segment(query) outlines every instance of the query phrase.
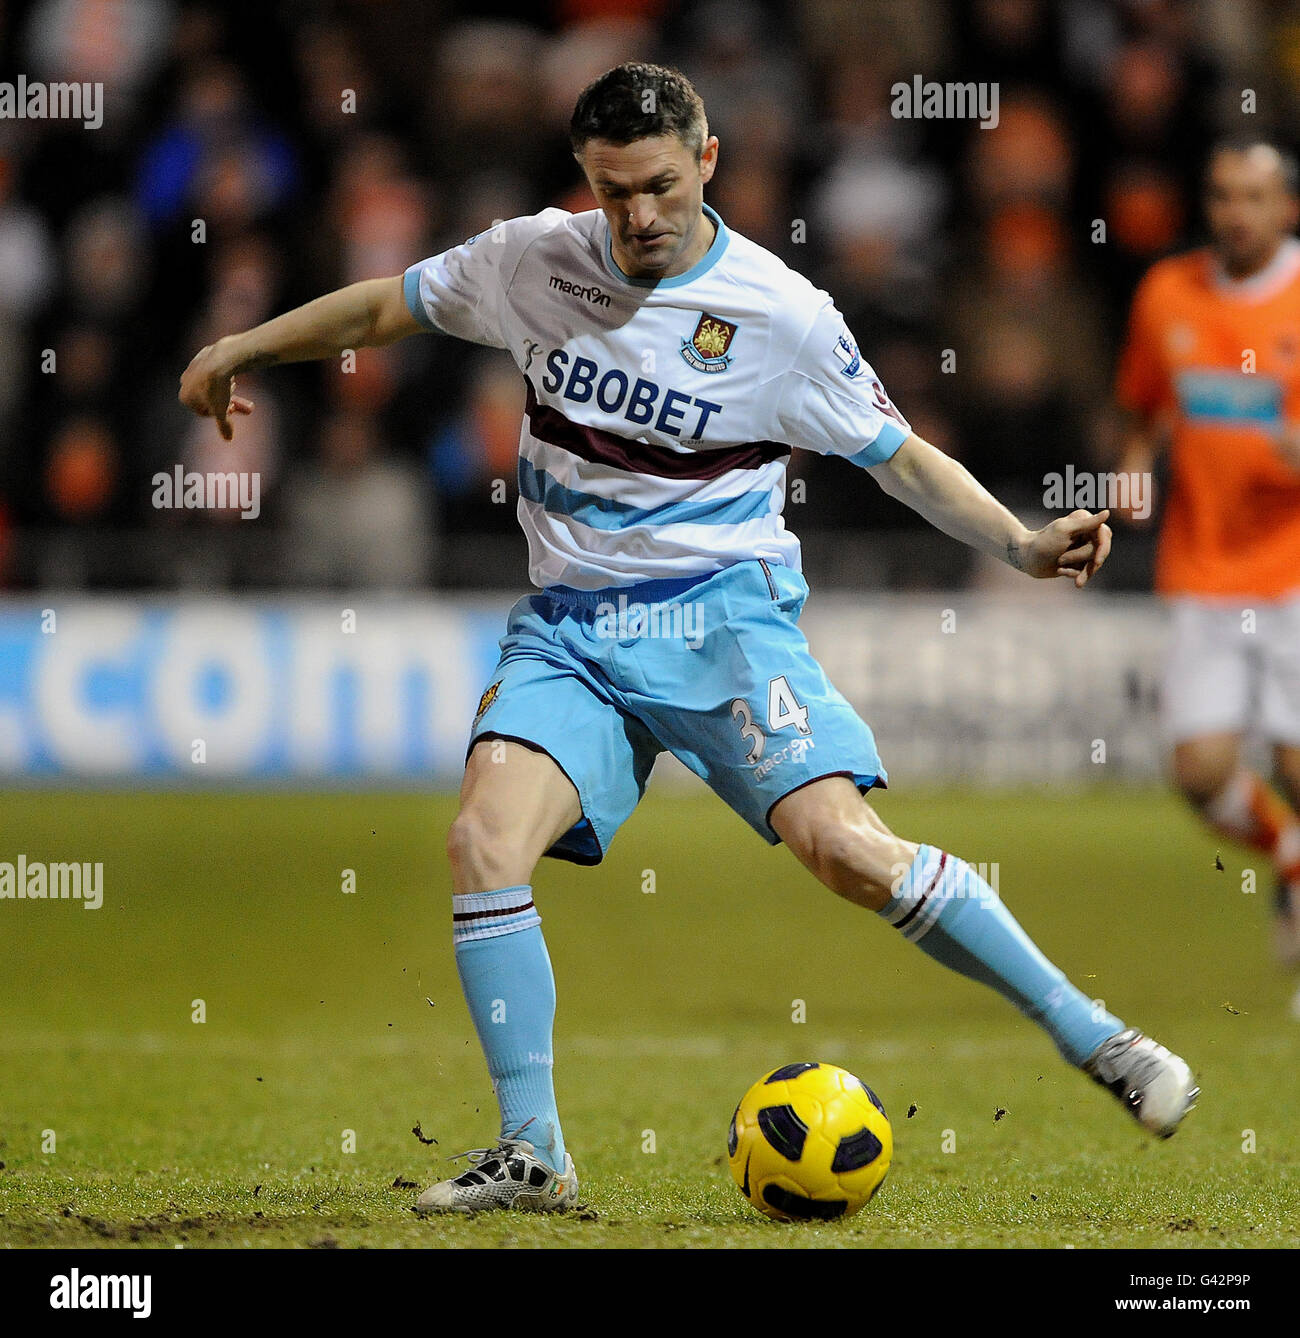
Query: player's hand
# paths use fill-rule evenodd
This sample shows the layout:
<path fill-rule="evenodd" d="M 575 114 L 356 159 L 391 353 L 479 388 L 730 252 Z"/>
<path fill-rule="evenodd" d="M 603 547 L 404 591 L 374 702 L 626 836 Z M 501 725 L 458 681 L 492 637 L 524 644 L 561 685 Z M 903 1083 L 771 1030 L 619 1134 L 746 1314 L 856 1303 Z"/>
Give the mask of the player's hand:
<path fill-rule="evenodd" d="M 222 437 L 229 442 L 233 437 L 232 417 L 237 414 L 247 415 L 255 408 L 253 402 L 234 393 L 235 381 L 218 343 L 204 347 L 191 361 L 181 376 L 178 396 L 179 402 L 200 416 L 215 418 Z"/>
<path fill-rule="evenodd" d="M 1077 588 L 1082 588 L 1104 563 L 1110 551 L 1112 532 L 1106 523 L 1110 514 L 1109 509 L 1093 514 L 1080 508 L 1032 533 L 1019 549 L 1019 566 L 1033 577 L 1045 579 L 1063 576 L 1072 578 Z"/>

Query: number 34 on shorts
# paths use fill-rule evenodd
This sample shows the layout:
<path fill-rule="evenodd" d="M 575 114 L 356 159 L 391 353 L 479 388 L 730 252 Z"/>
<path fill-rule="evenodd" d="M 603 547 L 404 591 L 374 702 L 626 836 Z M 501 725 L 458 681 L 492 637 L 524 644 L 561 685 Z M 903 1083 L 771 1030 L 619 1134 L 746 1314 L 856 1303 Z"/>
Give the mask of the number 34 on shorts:
<path fill-rule="evenodd" d="M 752 766 L 759 764 L 767 753 L 770 736 L 785 728 L 793 726 L 805 738 L 792 740 L 783 751 L 785 755 L 798 759 L 815 746 L 809 721 L 809 708 L 798 701 L 785 675 L 779 675 L 769 680 L 766 711 L 767 733 L 756 724 L 748 703 L 742 698 L 736 698 L 731 704 L 731 716 L 738 722 L 741 736 L 747 746 L 744 759 Z M 777 759 L 769 756 L 769 772 Z"/>

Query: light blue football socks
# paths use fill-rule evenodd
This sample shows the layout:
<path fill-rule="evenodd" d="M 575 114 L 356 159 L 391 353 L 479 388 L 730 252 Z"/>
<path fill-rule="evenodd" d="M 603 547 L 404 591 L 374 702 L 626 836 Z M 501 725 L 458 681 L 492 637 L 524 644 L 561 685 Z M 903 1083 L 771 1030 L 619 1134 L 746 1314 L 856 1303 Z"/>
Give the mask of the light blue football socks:
<path fill-rule="evenodd" d="M 962 860 L 923 844 L 895 894 L 879 914 L 933 959 L 963 975 L 992 987 L 1048 1032 L 1067 1061 L 1081 1066 L 1105 1040 L 1124 1029 L 1124 1024 L 1076 988 L 1035 946 L 986 880 Z"/>
<path fill-rule="evenodd" d="M 524 885 L 493 891 L 453 896 L 454 951 L 463 992 L 483 1050 L 500 1109 L 502 1137 L 514 1135 L 528 1122 L 518 1135 L 534 1145 L 537 1155 L 554 1169 L 563 1172 L 565 1152 L 553 1088 L 552 1034 L 556 1003 L 554 979 L 530 885 Z"/>
<path fill-rule="evenodd" d="M 556 998 L 553 975 L 530 885 L 453 897 L 454 948 L 463 992 L 483 1049 L 500 1108 L 502 1137 L 513 1135 L 527 1122 L 521 1135 L 553 1169 L 563 1170 L 565 1152 L 553 1087 L 552 1037 Z M 986 880 L 962 860 L 923 844 L 895 894 L 879 914 L 933 959 L 967 977 L 992 987 L 1048 1032 L 1067 1062 L 1081 1066 L 1104 1041 L 1124 1029 L 1124 1024 L 1072 985 L 1032 942 Z"/>

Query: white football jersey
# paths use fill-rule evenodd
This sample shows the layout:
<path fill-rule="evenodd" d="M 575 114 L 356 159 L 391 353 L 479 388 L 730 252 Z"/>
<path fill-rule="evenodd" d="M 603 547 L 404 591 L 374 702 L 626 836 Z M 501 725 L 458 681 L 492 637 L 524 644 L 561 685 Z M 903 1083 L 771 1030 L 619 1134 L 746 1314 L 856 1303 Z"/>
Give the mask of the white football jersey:
<path fill-rule="evenodd" d="M 706 205 L 717 232 L 709 251 L 687 273 L 656 281 L 626 277 L 613 259 L 607 221 L 600 210 L 574 214 L 555 208 L 507 221 L 405 271 L 403 292 L 414 317 L 427 328 L 509 351 L 525 377 L 527 401 L 520 441 L 518 514 L 530 547 L 530 577 L 538 587 L 561 585 L 586 590 L 712 573 L 738 561 L 761 558 L 800 570 L 800 544 L 781 519 L 790 446 L 843 456 L 863 468 L 888 460 L 910 433 L 829 297 L 769 252 L 729 229 Z"/>

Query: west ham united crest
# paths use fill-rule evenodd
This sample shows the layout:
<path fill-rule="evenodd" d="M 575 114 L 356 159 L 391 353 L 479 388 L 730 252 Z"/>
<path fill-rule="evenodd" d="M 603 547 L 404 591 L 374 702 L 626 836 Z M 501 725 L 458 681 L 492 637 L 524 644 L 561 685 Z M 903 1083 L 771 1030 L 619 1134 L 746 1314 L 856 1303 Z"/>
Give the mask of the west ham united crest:
<path fill-rule="evenodd" d="M 682 340 L 680 352 L 684 360 L 697 371 L 708 373 L 720 373 L 728 367 L 732 359 L 728 350 L 737 329 L 736 325 L 706 313 L 702 313 L 691 338 Z"/>

